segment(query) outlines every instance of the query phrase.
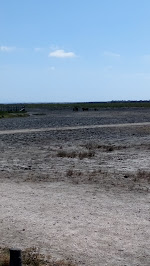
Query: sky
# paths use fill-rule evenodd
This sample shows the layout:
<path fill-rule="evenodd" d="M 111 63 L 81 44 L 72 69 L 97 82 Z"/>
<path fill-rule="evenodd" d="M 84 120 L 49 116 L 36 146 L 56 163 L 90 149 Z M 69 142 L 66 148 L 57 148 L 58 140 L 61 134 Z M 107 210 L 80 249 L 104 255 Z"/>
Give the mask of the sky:
<path fill-rule="evenodd" d="M 42 0 L 0 0 L 0 103 L 35 102 L 81 102 L 123 100 L 150 100 L 150 0 L 144 0 Z"/>

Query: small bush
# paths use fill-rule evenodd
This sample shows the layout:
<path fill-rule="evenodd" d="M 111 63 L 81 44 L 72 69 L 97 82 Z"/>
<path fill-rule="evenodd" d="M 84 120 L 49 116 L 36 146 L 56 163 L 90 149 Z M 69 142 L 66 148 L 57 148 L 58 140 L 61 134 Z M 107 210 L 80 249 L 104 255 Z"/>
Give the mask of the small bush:
<path fill-rule="evenodd" d="M 79 155 L 79 159 L 81 160 L 85 158 L 90 158 L 94 156 L 95 155 L 95 151 L 90 151 L 86 152 L 87 151 L 83 152 L 80 152 Z"/>
<path fill-rule="evenodd" d="M 148 172 L 144 170 L 138 170 L 138 171 L 135 177 L 135 181 L 146 180 L 150 183 L 150 172 Z"/>
<path fill-rule="evenodd" d="M 40 266 L 44 265 L 44 256 L 42 256 L 36 248 L 31 248 L 27 249 L 23 252 L 22 257 L 22 259 L 25 265 L 32 266 Z"/>
<path fill-rule="evenodd" d="M 87 142 L 85 146 L 87 150 L 88 149 L 89 150 L 97 148 L 97 145 L 95 143 L 91 142 Z"/>
<path fill-rule="evenodd" d="M 33 115 L 38 116 L 42 116 L 47 114 L 45 113 L 34 113 Z"/>
<path fill-rule="evenodd" d="M 108 152 L 112 152 L 114 149 L 114 147 L 112 146 L 106 146 L 106 151 Z"/>
<path fill-rule="evenodd" d="M 72 171 L 74 170 L 70 169 L 66 172 L 66 176 L 69 177 L 74 177 L 72 178 L 78 177 L 82 175 L 82 172 L 78 170 Z"/>
<path fill-rule="evenodd" d="M 90 158 L 94 156 L 95 155 L 95 151 L 89 150 L 91 151 L 85 151 L 77 153 L 78 152 L 73 151 L 69 152 L 62 150 L 60 150 L 57 154 L 58 157 L 66 158 L 64 157 L 70 158 L 74 158 L 79 157 L 80 161 L 81 160 L 85 158 Z"/>
<path fill-rule="evenodd" d="M 69 152 L 62 150 L 60 150 L 57 154 L 58 157 L 64 157 L 73 158 L 77 157 L 77 153 L 74 151 Z"/>
<path fill-rule="evenodd" d="M 71 177 L 73 174 L 73 169 L 72 171 L 71 169 L 67 171 L 66 175 L 67 177 Z"/>
<path fill-rule="evenodd" d="M 7 248 L 3 248 L 5 249 L 0 248 L 0 266 L 9 266 L 9 262 L 10 258 L 9 253 L 9 249 Z"/>
<path fill-rule="evenodd" d="M 29 248 L 22 252 L 22 265 L 25 266 L 76 266 L 76 265 L 69 261 L 63 260 L 53 261 L 51 257 L 50 255 L 48 260 L 45 260 L 44 255 L 41 255 L 38 250 L 39 249 L 33 248 Z M 9 249 L 4 249 L 0 248 L 0 266 L 9 266 L 10 264 L 10 256 Z"/>
<path fill-rule="evenodd" d="M 120 150 L 128 148 L 126 147 L 128 146 L 118 145 L 120 146 L 109 144 L 101 144 L 90 141 L 91 142 L 88 142 L 84 145 L 83 145 L 86 149 L 90 150 L 94 150 L 98 149 L 103 151 L 106 152 L 111 152 L 115 150 Z"/>

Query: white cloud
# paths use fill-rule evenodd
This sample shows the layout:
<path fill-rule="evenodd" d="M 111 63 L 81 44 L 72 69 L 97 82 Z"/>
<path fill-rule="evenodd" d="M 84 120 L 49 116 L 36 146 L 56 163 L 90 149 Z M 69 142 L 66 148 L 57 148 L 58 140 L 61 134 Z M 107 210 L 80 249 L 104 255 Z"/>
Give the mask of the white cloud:
<path fill-rule="evenodd" d="M 11 52 L 15 50 L 17 48 L 13 47 L 5 46 L 0 46 L 0 52 Z"/>
<path fill-rule="evenodd" d="M 104 56 L 115 57 L 120 57 L 120 54 L 106 51 L 105 53 L 104 51 Z"/>
<path fill-rule="evenodd" d="M 75 53 L 71 52 L 65 52 L 64 50 L 60 49 L 54 51 L 50 53 L 49 52 L 49 57 L 64 58 L 71 58 L 76 57 Z"/>

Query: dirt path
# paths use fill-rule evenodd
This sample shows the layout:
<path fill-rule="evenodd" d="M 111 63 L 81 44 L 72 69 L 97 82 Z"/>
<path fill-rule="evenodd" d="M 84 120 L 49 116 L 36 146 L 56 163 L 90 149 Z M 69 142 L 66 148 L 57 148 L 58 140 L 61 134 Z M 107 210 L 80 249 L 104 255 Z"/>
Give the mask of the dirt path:
<path fill-rule="evenodd" d="M 47 128 L 29 129 L 25 129 L 7 130 L 2 130 L 0 131 L 0 135 L 9 134 L 26 133 L 38 132 L 55 131 L 66 131 L 70 130 L 87 129 L 105 128 L 109 128 L 130 127 L 150 126 L 150 122 L 144 122 L 142 123 L 134 123 L 116 124 L 98 125 L 79 126 L 77 126 L 71 127 L 73 126 L 67 127 L 55 127 Z"/>
<path fill-rule="evenodd" d="M 80 265 L 93 266 L 122 266 L 127 265 L 138 266 L 149 266 L 150 256 L 149 250 L 150 244 L 150 231 L 149 208 L 150 198 L 148 194 L 140 193 L 125 193 L 106 191 L 95 185 L 76 185 L 59 182 L 57 183 L 26 183 L 6 182 L 1 182 L 0 191 L 1 221 L 0 234 L 1 238 L 0 242 L 1 246 L 17 247 L 24 248 L 36 246 L 39 247 L 41 252 L 46 254 L 50 254 L 55 258 L 68 258 Z"/>

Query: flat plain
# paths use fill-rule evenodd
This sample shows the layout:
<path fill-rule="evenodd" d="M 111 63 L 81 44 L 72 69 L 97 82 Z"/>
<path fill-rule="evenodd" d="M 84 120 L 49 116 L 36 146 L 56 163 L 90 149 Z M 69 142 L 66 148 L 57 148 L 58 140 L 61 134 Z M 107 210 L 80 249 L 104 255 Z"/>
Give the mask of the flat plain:
<path fill-rule="evenodd" d="M 150 266 L 150 108 L 116 108 L 112 109 L 104 109 L 74 112 L 70 110 L 55 111 L 30 109 L 30 117 L 6 119 L 0 119 L 0 176 L 1 180 L 0 187 L 0 247 L 18 247 L 22 249 L 37 247 L 42 254 L 50 255 L 55 259 L 69 260 L 77 265 L 98 266 L 107 265 L 114 266 L 137 265 Z"/>

